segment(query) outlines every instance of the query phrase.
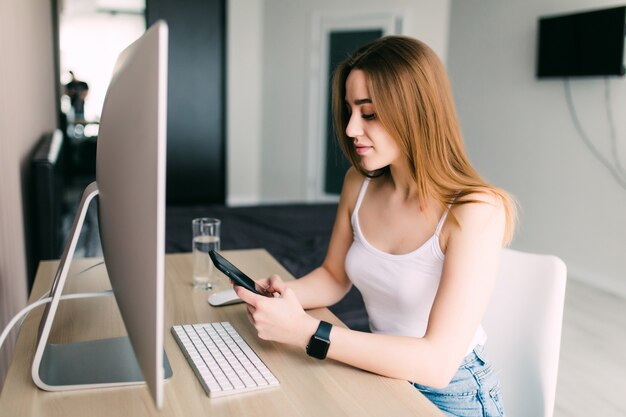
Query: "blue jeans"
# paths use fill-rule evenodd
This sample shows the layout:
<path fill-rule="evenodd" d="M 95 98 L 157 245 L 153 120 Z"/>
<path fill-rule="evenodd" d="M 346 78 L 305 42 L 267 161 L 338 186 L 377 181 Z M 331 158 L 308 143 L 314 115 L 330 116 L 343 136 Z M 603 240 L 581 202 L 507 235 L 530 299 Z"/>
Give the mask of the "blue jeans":
<path fill-rule="evenodd" d="M 473 351 L 465 357 L 458 370 L 448 386 L 442 389 L 437 389 L 415 383 L 411 383 L 433 403 L 444 412 L 445 416 L 456 417 L 504 417 L 504 413 L 498 380 L 490 363 L 486 361 L 482 346 L 477 346 Z"/>

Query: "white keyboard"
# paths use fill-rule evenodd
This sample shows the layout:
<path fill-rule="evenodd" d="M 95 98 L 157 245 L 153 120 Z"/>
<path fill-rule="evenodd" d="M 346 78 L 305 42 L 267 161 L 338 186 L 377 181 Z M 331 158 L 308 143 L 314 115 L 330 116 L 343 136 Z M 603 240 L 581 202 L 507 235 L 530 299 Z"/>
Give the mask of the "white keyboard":
<path fill-rule="evenodd" d="M 215 397 L 245 392 L 278 386 L 279 382 L 272 373 L 229 322 L 216 322 L 210 323 L 187 325 L 176 325 L 172 327 L 172 332 L 180 347 L 202 385 L 208 396 Z"/>

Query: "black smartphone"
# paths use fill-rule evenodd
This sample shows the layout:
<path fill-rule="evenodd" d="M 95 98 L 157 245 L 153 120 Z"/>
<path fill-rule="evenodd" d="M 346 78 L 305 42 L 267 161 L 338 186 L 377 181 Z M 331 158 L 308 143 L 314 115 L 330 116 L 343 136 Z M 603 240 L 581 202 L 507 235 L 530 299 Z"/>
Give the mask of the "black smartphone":
<path fill-rule="evenodd" d="M 256 288 L 255 282 L 245 274 L 214 250 L 210 250 L 209 255 L 216 268 L 222 272 L 236 284 L 245 288 L 257 294 L 262 295 Z"/>

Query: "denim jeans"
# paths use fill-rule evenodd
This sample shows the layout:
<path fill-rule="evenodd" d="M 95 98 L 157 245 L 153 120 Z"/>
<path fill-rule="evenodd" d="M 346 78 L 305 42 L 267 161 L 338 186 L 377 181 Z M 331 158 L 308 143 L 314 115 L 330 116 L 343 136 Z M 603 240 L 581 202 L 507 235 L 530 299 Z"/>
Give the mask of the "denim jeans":
<path fill-rule="evenodd" d="M 445 416 L 456 417 L 501 417 L 505 416 L 502 404 L 499 383 L 491 365 L 485 358 L 483 347 L 479 345 L 469 354 L 465 357 L 458 370 L 448 386 L 442 389 L 437 389 L 415 383 L 411 383 L 433 403 L 443 411 Z"/>

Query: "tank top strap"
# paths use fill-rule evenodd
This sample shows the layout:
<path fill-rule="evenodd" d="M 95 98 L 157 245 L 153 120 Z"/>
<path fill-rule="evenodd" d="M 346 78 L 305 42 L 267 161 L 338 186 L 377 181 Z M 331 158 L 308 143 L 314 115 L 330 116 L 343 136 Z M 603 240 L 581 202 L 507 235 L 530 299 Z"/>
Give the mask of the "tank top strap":
<path fill-rule="evenodd" d="M 449 212 L 452 205 L 451 203 L 449 204 L 448 204 L 447 208 L 440 219 L 435 232 L 435 236 L 437 236 L 438 237 L 447 217 Z"/>
<path fill-rule="evenodd" d="M 366 192 L 368 186 L 371 179 L 366 177 L 363 182 L 361 186 L 353 212 L 354 214 L 358 213 L 361 204 Z"/>

